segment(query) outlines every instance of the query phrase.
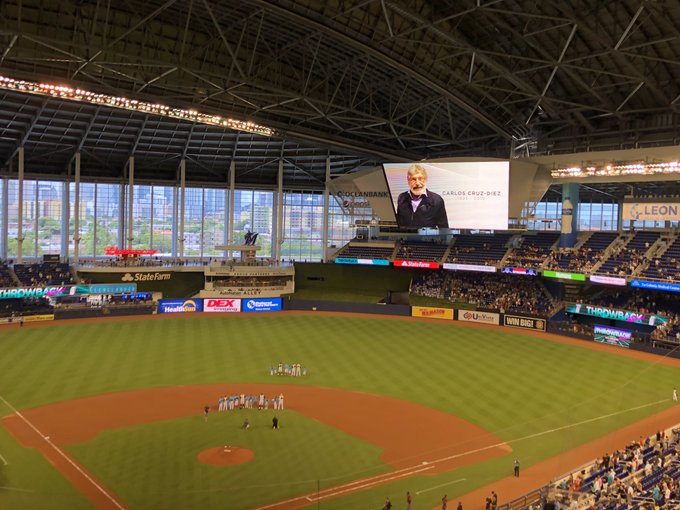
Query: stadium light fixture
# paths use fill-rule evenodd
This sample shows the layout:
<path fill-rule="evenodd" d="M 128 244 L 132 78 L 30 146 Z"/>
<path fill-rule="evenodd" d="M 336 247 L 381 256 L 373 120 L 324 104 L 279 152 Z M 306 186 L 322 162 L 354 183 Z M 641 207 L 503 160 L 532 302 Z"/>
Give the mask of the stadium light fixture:
<path fill-rule="evenodd" d="M 192 109 L 188 110 L 168 106 L 160 104 L 137 100 L 121 96 L 115 96 L 87 91 L 81 88 L 73 88 L 68 86 L 19 80 L 0 75 L 0 89 L 10 90 L 23 93 L 53 97 L 66 100 L 89 103 L 96 105 L 141 112 L 193 122 L 247 132 L 269 137 L 276 134 L 274 129 L 249 121 L 244 121 L 218 115 L 202 113 Z"/>
<path fill-rule="evenodd" d="M 638 175 L 643 176 L 676 174 L 680 173 L 680 164 L 677 160 L 670 162 L 653 163 L 641 162 L 617 163 L 608 164 L 603 166 L 590 166 L 582 167 L 574 166 L 562 168 L 554 168 L 551 172 L 551 176 L 556 179 L 598 177 L 612 177 Z"/>

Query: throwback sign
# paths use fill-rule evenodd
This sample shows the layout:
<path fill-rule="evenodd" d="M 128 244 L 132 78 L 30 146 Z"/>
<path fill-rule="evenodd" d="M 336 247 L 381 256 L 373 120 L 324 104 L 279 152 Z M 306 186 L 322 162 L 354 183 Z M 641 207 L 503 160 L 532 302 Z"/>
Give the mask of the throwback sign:
<path fill-rule="evenodd" d="M 505 314 L 503 317 L 503 325 L 505 326 L 526 329 L 545 331 L 546 329 L 546 322 L 544 319 L 540 319 L 522 316 Z"/>
<path fill-rule="evenodd" d="M 217 298 L 211 298 L 209 299 L 204 299 L 204 312 L 241 312 L 241 299 Z"/>
<path fill-rule="evenodd" d="M 188 299 L 186 300 L 160 300 L 158 303 L 158 313 L 177 313 L 200 312 L 202 309 L 202 299 Z"/>
<path fill-rule="evenodd" d="M 463 321 L 481 323 L 488 324 L 499 325 L 500 321 L 500 314 L 496 313 L 488 312 L 476 311 L 462 310 L 458 310 L 458 320 Z"/>
<path fill-rule="evenodd" d="M 257 312 L 274 311 L 278 311 L 282 310 L 282 298 L 268 298 L 270 299 L 263 298 L 247 299 L 243 301 L 243 312 Z"/>
<path fill-rule="evenodd" d="M 440 319 L 444 319 L 453 320 L 453 309 L 440 308 L 430 307 L 426 307 L 412 306 L 412 317 L 422 317 Z"/>

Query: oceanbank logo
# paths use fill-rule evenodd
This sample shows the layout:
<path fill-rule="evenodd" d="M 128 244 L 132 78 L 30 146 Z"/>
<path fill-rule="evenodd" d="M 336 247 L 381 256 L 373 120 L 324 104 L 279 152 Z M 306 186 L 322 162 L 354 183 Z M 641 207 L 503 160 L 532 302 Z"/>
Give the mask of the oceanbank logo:
<path fill-rule="evenodd" d="M 157 272 L 153 273 L 142 273 L 138 272 L 133 274 L 127 273 L 121 277 L 121 281 L 126 282 L 151 281 L 166 281 L 171 279 L 172 273 L 161 273 Z"/>
<path fill-rule="evenodd" d="M 282 309 L 282 302 L 281 298 L 274 298 L 270 299 L 261 298 L 257 299 L 247 299 L 242 309 L 247 312 L 281 311 Z"/>
<path fill-rule="evenodd" d="M 241 312 L 241 299 L 229 298 L 212 298 L 210 299 L 204 299 L 204 312 Z"/>
<path fill-rule="evenodd" d="M 341 202 L 343 207 L 358 208 L 371 208 L 371 203 L 366 199 L 375 198 L 388 198 L 389 196 L 387 191 L 364 191 L 348 192 L 338 191 L 336 195 Z"/>

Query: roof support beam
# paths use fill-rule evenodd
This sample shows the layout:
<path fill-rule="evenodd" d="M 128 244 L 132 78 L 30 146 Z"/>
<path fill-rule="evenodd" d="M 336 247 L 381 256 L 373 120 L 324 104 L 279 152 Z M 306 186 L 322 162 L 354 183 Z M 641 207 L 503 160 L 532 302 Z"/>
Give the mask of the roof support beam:
<path fill-rule="evenodd" d="M 155 17 L 176 2 L 178 0 L 168 0 L 161 6 L 143 18 L 130 28 L 124 32 L 115 39 L 99 50 L 91 57 L 77 68 L 70 79 L 73 80 L 77 74 L 90 64 L 96 60 L 99 56 L 118 42 L 125 38 L 125 37 L 139 28 Z"/>
<path fill-rule="evenodd" d="M 31 134 L 39 119 L 46 107 L 49 101 L 49 97 L 43 100 L 43 101 L 40 107 L 37 112 L 33 115 L 27 128 L 24 134 L 16 147 L 11 154 L 0 166 L 0 168 L 6 167 L 9 162 L 18 154 L 20 148 L 24 147 L 24 146 Z"/>
<path fill-rule="evenodd" d="M 572 41 L 578 27 L 575 23 L 570 33 L 559 57 L 543 89 L 541 94 L 536 103 L 532 109 L 525 123 L 525 126 L 529 124 L 535 112 L 539 106 L 541 102 L 545 96 L 548 89 L 564 57 L 568 48 Z"/>
<path fill-rule="evenodd" d="M 353 37 L 341 31 L 286 8 L 261 0 L 252 0 L 257 4 L 268 10 L 274 11 L 291 19 L 303 26 L 309 26 L 320 32 L 331 35 L 334 39 L 342 41 L 342 43 L 359 50 L 366 54 L 395 69 L 448 99 L 460 108 L 470 114 L 482 123 L 505 139 L 510 139 L 513 135 L 502 125 L 472 104 L 463 96 L 447 87 L 436 82 L 415 68 L 384 53 L 371 45 L 364 42 L 357 37 Z"/>

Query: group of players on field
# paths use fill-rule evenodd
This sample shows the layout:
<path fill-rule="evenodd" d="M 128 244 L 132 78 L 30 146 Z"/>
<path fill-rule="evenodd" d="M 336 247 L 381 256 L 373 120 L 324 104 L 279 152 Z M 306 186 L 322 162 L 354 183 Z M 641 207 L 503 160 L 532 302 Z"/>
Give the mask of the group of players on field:
<path fill-rule="evenodd" d="M 221 396 L 218 400 L 218 411 L 228 411 L 236 409 L 269 409 L 270 403 L 270 399 L 262 393 L 258 395 L 247 395 L 242 393 L 241 395 Z M 284 410 L 284 394 L 272 397 L 271 402 L 274 410 Z"/>
<path fill-rule="evenodd" d="M 271 376 L 277 375 L 296 376 L 307 376 L 307 368 L 302 366 L 300 363 L 295 363 L 291 364 L 279 362 L 277 366 L 271 364 L 270 371 Z"/>

